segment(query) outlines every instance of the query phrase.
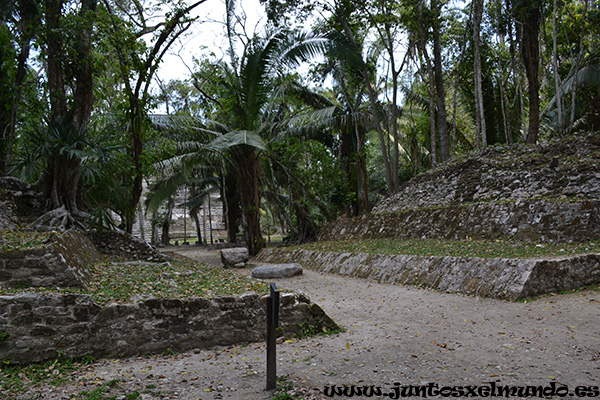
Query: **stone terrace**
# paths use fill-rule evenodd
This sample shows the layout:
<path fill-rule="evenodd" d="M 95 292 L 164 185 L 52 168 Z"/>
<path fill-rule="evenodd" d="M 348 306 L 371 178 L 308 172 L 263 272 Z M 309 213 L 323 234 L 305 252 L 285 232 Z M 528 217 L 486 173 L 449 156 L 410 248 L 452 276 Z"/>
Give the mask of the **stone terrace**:
<path fill-rule="evenodd" d="M 600 240 L 600 133 L 562 138 L 535 146 L 495 147 L 417 176 L 376 206 L 371 214 L 350 218 L 342 218 L 323 227 L 318 237 L 322 241 L 377 239 L 428 239 L 461 240 L 484 239 L 563 243 Z M 554 260 L 499 259 L 495 260 L 455 257 L 383 256 L 342 253 L 322 253 L 306 250 L 266 249 L 258 256 L 257 261 L 276 262 L 304 262 L 308 268 L 389 282 L 422 285 L 438 289 L 487 296 L 515 299 L 551 292 L 571 289 L 600 282 L 600 265 L 597 254 Z"/>

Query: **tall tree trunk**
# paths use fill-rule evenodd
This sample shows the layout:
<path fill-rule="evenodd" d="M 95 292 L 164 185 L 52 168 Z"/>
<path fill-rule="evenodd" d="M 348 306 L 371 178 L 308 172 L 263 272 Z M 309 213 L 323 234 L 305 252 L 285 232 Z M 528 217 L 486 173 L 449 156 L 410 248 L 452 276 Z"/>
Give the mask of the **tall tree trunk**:
<path fill-rule="evenodd" d="M 580 42 L 579 45 L 580 50 L 576 58 L 574 65 L 574 75 L 572 88 L 571 107 L 570 125 L 574 124 L 575 118 L 576 101 L 577 93 L 577 88 L 578 74 L 580 66 L 581 61 L 583 57 L 585 51 L 584 40 L 584 34 L 586 25 L 586 21 L 588 4 L 588 0 L 584 0 L 584 9 L 582 17 L 581 26 Z"/>
<path fill-rule="evenodd" d="M 368 197 L 368 179 L 367 175 L 365 155 L 362 149 L 365 139 L 365 132 L 355 120 L 351 127 L 347 127 L 347 132 L 342 132 L 342 140 L 350 141 L 351 136 L 352 146 L 352 154 L 345 154 L 344 145 L 342 142 L 341 149 L 341 155 L 342 165 L 349 162 L 343 158 L 347 156 L 355 160 L 356 167 L 356 171 L 353 182 L 348 181 L 348 187 L 356 187 L 356 197 L 357 207 L 356 216 L 363 212 L 370 212 L 370 207 Z M 347 90 L 343 79 L 340 79 L 340 86 L 349 110 L 352 115 L 356 115 L 356 110 L 358 110 L 362 102 L 362 93 L 356 96 L 356 100 L 354 104 Z M 347 180 L 352 178 L 351 174 L 347 173 L 346 176 Z M 330 220 L 330 213 L 327 213 L 327 220 Z M 346 134 L 349 138 L 344 138 Z"/>
<path fill-rule="evenodd" d="M 558 0 L 553 0 L 552 28 L 553 46 L 552 57 L 553 73 L 554 79 L 555 91 L 555 95 L 557 104 L 558 122 L 558 133 L 562 134 L 564 130 L 563 111 L 563 102 L 561 86 L 561 81 L 560 76 L 558 72 L 558 57 L 557 46 L 558 42 L 557 21 L 557 16 Z"/>
<path fill-rule="evenodd" d="M 191 209 L 190 211 L 190 215 L 194 221 L 197 237 L 197 244 L 201 244 L 203 241 L 202 230 L 199 217 L 198 214 L 198 210 L 196 209 Z"/>
<path fill-rule="evenodd" d="M 46 0 L 47 70 L 49 92 L 51 109 L 50 108 L 49 128 L 62 137 L 60 142 L 67 141 L 67 145 L 71 145 L 75 142 L 81 143 L 89 122 L 93 105 L 93 75 L 91 59 L 91 37 L 95 20 L 96 0 L 82 0 L 79 13 L 80 21 L 76 32 L 77 44 L 75 48 L 77 61 L 74 70 L 74 86 L 66 86 L 63 60 L 64 52 L 61 33 L 62 29 L 62 16 L 63 0 Z M 63 152 L 60 148 L 55 148 L 55 154 L 46 170 L 51 186 L 48 191 L 54 208 L 64 207 L 69 213 L 77 212 L 76 198 L 81 169 L 81 158 Z M 73 90 L 73 98 L 69 103 L 67 99 L 67 93 Z M 77 144 L 77 150 L 83 150 L 82 144 Z"/>
<path fill-rule="evenodd" d="M 318 231 L 314 220 L 309 210 L 306 206 L 300 199 L 296 198 L 294 200 L 294 206 L 296 217 L 298 224 L 298 230 L 300 231 L 300 235 L 298 237 L 298 243 L 305 243 L 311 241 L 315 239 Z"/>
<path fill-rule="evenodd" d="M 366 64 L 363 59 L 361 67 L 361 74 L 367 88 L 371 111 L 380 144 L 380 148 L 382 156 L 388 190 L 389 194 L 395 190 L 394 181 L 391 168 L 382 127 L 381 121 L 377 107 L 377 95 L 374 87 Z M 342 26 L 346 34 L 350 39 L 355 47 L 359 49 L 354 33 L 350 27 L 343 11 L 338 10 L 336 17 Z"/>
<path fill-rule="evenodd" d="M 393 170 L 392 168 L 395 189 L 399 188 L 399 144 L 398 109 L 397 105 L 398 103 L 398 79 L 400 70 L 396 71 L 395 68 L 395 64 L 393 56 L 391 56 L 392 82 L 392 89 L 393 93 L 392 100 L 392 132 L 394 149 L 393 150 Z"/>
<path fill-rule="evenodd" d="M 358 143 L 357 153 L 358 159 L 357 163 L 358 165 L 358 185 L 360 193 L 358 194 L 359 198 L 362 198 L 361 204 L 362 212 L 364 213 L 368 213 L 371 211 L 370 207 L 368 181 L 368 176 L 366 164 L 366 158 L 364 153 L 362 149 L 364 139 L 362 131 L 356 126 L 355 127 L 356 135 Z"/>
<path fill-rule="evenodd" d="M 143 191 L 143 166 L 142 162 L 143 148 L 144 118 L 145 114 L 142 102 L 137 96 L 130 96 L 130 108 L 129 112 L 131 140 L 130 154 L 133 165 L 133 178 L 131 182 L 131 190 L 129 200 L 129 210 L 126 215 L 126 231 L 131 234 L 135 220 L 135 213 L 132 211 L 137 207 Z"/>
<path fill-rule="evenodd" d="M 521 36 L 521 29 L 519 24 L 515 22 L 515 26 L 513 30 L 513 19 L 508 19 L 508 29 L 509 49 L 511 58 L 510 59 L 510 68 L 513 76 L 516 83 L 519 106 L 519 112 L 521 121 L 519 129 L 522 133 L 521 137 L 526 138 L 527 124 L 525 113 L 525 109 L 523 89 L 523 82 L 522 63 L 517 64 L 516 47 L 515 42 L 520 40 Z M 506 7 L 514 17 L 517 12 L 513 10 L 514 7 L 513 0 L 506 0 Z M 511 136 L 512 134 L 512 126 L 511 128 Z"/>
<path fill-rule="evenodd" d="M 197 238 L 197 243 L 202 243 L 202 232 L 199 218 L 198 213 L 198 208 L 190 208 L 189 213 L 194 222 L 196 230 Z M 197 194 L 197 192 L 196 188 L 193 184 L 190 188 L 190 198 L 194 198 Z"/>
<path fill-rule="evenodd" d="M 74 92 L 73 117 L 72 126 L 77 132 L 87 128 L 89 123 L 94 104 L 93 77 L 93 66 L 91 54 L 92 50 L 92 36 L 95 19 L 93 15 L 96 9 L 96 0 L 81 0 L 80 19 L 75 48 L 77 65 L 76 74 L 77 85 Z"/>
<path fill-rule="evenodd" d="M 427 35 L 426 24 L 422 8 L 424 3 L 420 0 L 418 5 L 419 23 L 419 40 L 416 42 L 420 53 L 426 66 L 428 78 L 429 114 L 430 144 L 431 166 L 433 167 L 437 165 L 437 144 L 435 120 L 436 111 L 435 108 L 435 79 L 432 65 L 426 48 L 427 40 Z"/>
<path fill-rule="evenodd" d="M 162 222 L 161 243 L 165 246 L 170 246 L 170 225 L 172 217 L 173 210 L 174 204 L 174 200 L 172 196 L 167 203 L 167 209 L 165 213 L 164 219 Z"/>
<path fill-rule="evenodd" d="M 178 7 L 166 13 L 164 21 L 149 27 L 143 17 L 139 21 L 135 21 L 132 15 L 128 15 L 133 22 L 132 26 L 139 28 L 139 32 L 126 31 L 122 29 L 121 18 L 114 12 L 110 1 L 102 0 L 105 7 L 112 20 L 114 32 L 114 44 L 121 71 L 121 77 L 129 103 L 129 116 L 131 139 L 130 155 L 133 163 L 133 178 L 130 183 L 129 206 L 126 215 L 125 227 L 128 233 L 132 231 L 135 214 L 130 210 L 135 210 L 142 193 L 143 173 L 142 158 L 145 127 L 145 109 L 150 96 L 150 85 L 164 55 L 177 38 L 190 27 L 192 23 L 181 24 L 193 9 L 207 0 L 199 0 L 184 7 Z M 148 33 L 154 33 L 154 37 L 142 58 L 136 57 L 130 57 L 129 51 L 125 49 L 122 39 L 134 41 Z M 137 73 L 137 79 L 132 82 L 131 76 Z"/>
<path fill-rule="evenodd" d="M 392 164 L 392 172 L 395 190 L 399 187 L 399 130 L 398 121 L 399 117 L 398 108 L 398 84 L 400 74 L 408 57 L 408 53 L 406 54 L 402 63 L 397 69 L 396 64 L 396 50 L 394 41 L 394 37 L 392 32 L 395 27 L 390 21 L 393 19 L 393 10 L 385 2 L 381 2 L 381 12 L 389 21 L 384 22 L 384 29 L 378 29 L 381 39 L 384 43 L 388 54 L 391 74 L 392 92 L 392 107 L 391 114 L 392 126 L 391 128 L 393 141 Z M 380 26 L 370 13 L 371 23 L 375 26 Z"/>
<path fill-rule="evenodd" d="M 226 211 L 225 217 L 228 237 L 228 243 L 236 243 L 241 219 L 240 198 L 239 187 L 237 184 L 237 177 L 231 170 L 232 166 L 228 166 L 224 173 L 224 188 Z"/>
<path fill-rule="evenodd" d="M 16 60 L 16 69 L 10 97 L 11 103 L 4 106 L 7 112 L 6 125 L 4 125 L 4 121 L 1 122 L 0 131 L 3 138 L 3 143 L 0 143 L 0 175 L 6 175 L 11 165 L 19 108 L 22 102 L 23 88 L 27 71 L 27 61 L 30 55 L 31 43 L 33 39 L 38 34 L 40 13 L 39 7 L 36 2 L 29 0 L 22 0 L 17 2 L 17 6 L 20 18 L 16 25 L 18 36 L 15 41 L 20 47 Z"/>
<path fill-rule="evenodd" d="M 60 58 L 63 53 L 62 38 L 60 33 L 62 28 L 61 23 L 63 0 L 46 0 L 46 26 L 47 44 L 46 48 L 47 56 L 46 62 L 47 66 L 48 87 L 50 100 L 50 123 L 56 126 L 62 126 L 65 122 L 67 111 L 67 103 L 65 91 L 65 86 L 62 65 Z"/>
<path fill-rule="evenodd" d="M 359 204 L 358 199 L 359 193 L 358 182 L 355 169 L 353 165 L 357 150 L 355 142 L 356 138 L 353 130 L 349 130 L 348 127 L 344 127 L 340 135 L 341 142 L 340 145 L 340 159 L 344 176 L 343 183 L 344 187 L 343 189 L 345 193 L 354 193 L 354 197 L 351 199 L 349 204 L 346 202 L 344 206 L 345 211 L 348 215 L 357 216 L 359 213 Z"/>
<path fill-rule="evenodd" d="M 157 230 L 158 224 L 158 213 L 159 212 L 155 211 L 152 213 L 151 224 L 151 240 L 150 242 L 152 246 L 157 246 L 159 242 L 158 237 L 158 228 Z"/>
<path fill-rule="evenodd" d="M 528 84 L 529 110 L 529 122 L 526 139 L 527 143 L 534 144 L 537 142 L 539 131 L 539 109 L 540 105 L 539 92 L 539 59 L 540 55 L 539 50 L 539 35 L 541 15 L 541 0 L 514 0 L 513 7 L 513 12 L 516 12 L 516 17 L 521 25 L 521 36 L 520 45 L 521 55 L 525 68 Z"/>
<path fill-rule="evenodd" d="M 435 17 L 433 25 L 434 55 L 435 82 L 437 101 L 437 114 L 438 132 L 440 143 L 440 152 L 442 164 L 446 162 L 450 159 L 450 154 L 448 136 L 446 107 L 444 81 L 442 67 L 441 42 L 441 20 L 440 22 L 441 6 L 437 0 L 432 0 L 432 8 L 435 14 Z"/>
<path fill-rule="evenodd" d="M 237 172 L 238 176 L 238 187 L 240 190 L 240 197 L 242 209 L 246 222 L 246 231 L 248 242 L 248 249 L 251 256 L 256 255 L 261 249 L 265 247 L 265 242 L 261 232 L 260 221 L 259 168 L 259 161 L 254 150 L 247 146 L 243 146 L 245 147 L 240 153 Z"/>
<path fill-rule="evenodd" d="M 500 90 L 503 121 L 506 143 L 512 146 L 513 140 L 511 126 L 511 121 L 510 104 L 506 88 L 506 81 L 503 58 L 499 51 L 497 53 L 499 64 L 498 79 L 500 83 Z M 502 8 L 503 0 L 496 0 L 497 4 L 497 14 L 496 18 L 498 23 L 498 30 L 502 29 L 501 24 L 503 12 Z M 505 39 L 503 35 L 499 35 L 499 48 L 505 48 Z M 509 26 L 508 32 L 510 36 L 513 36 Z"/>
<path fill-rule="evenodd" d="M 450 150 L 452 156 L 455 154 L 457 143 L 457 117 L 458 99 L 458 95 L 460 83 L 460 71 L 465 55 L 465 50 L 468 37 L 468 31 L 466 28 L 463 33 L 462 38 L 460 45 L 460 55 L 458 64 L 456 69 L 454 82 L 453 93 L 452 120 L 452 129 L 451 146 Z"/>
<path fill-rule="evenodd" d="M 389 193 L 393 192 L 395 188 L 390 164 L 381 122 L 379 115 L 379 111 L 377 108 L 377 97 L 375 91 L 368 73 L 366 65 L 363 64 L 362 73 L 368 90 L 369 100 L 372 115 L 373 115 L 375 125 L 378 136 L 384 167 L 385 175 Z"/>
<path fill-rule="evenodd" d="M 473 31 L 474 53 L 474 72 L 475 94 L 476 116 L 476 134 L 478 138 L 481 138 L 481 147 L 486 149 L 487 145 L 486 123 L 485 119 L 483 99 L 482 84 L 481 54 L 480 49 L 480 28 L 482 19 L 484 0 L 474 0 L 473 5 Z"/>
<path fill-rule="evenodd" d="M 208 208 L 208 217 L 209 225 L 208 223 L 210 239 L 210 243 L 213 244 L 213 237 L 212 218 L 212 213 L 211 196 L 209 192 L 207 195 L 207 201 L 208 205 L 207 210 Z"/>

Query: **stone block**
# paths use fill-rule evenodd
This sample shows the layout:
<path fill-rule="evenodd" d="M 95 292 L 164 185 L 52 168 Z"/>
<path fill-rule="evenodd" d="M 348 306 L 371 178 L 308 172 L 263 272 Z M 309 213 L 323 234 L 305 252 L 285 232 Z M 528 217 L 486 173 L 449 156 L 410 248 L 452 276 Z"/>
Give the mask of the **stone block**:
<path fill-rule="evenodd" d="M 240 263 L 246 263 L 249 259 L 249 252 L 247 248 L 241 247 L 234 248 L 224 249 L 220 250 L 221 260 L 225 267 L 233 266 Z"/>
<path fill-rule="evenodd" d="M 252 277 L 260 279 L 272 279 L 290 277 L 302 274 L 303 270 L 302 266 L 297 263 L 285 263 L 283 264 L 274 264 L 259 266 L 254 268 L 252 272 Z"/>

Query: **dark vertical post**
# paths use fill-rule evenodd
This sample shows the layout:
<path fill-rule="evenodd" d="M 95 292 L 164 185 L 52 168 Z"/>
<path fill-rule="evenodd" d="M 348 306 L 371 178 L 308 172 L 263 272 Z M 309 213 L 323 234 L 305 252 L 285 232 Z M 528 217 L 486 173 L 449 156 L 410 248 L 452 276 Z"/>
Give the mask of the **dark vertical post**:
<path fill-rule="evenodd" d="M 279 319 L 279 291 L 275 283 L 270 284 L 270 294 L 267 298 L 267 343 L 266 347 L 267 349 L 266 390 L 272 390 L 276 388 L 276 379 L 277 375 L 276 370 L 276 328 L 278 327 Z"/>

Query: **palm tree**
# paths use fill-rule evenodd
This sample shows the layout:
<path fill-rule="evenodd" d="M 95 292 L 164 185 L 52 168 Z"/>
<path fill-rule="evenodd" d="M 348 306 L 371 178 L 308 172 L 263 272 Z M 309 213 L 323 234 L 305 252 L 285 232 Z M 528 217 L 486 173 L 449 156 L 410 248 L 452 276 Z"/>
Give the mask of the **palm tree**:
<path fill-rule="evenodd" d="M 348 87 L 343 76 L 343 72 L 335 66 L 332 71 L 339 91 L 335 96 L 318 93 L 295 83 L 291 85 L 290 92 L 301 98 L 308 105 L 314 110 L 302 114 L 292 120 L 294 128 L 288 130 L 290 134 L 312 137 L 326 145 L 330 146 L 334 141 L 327 137 L 323 137 L 323 132 L 334 132 L 338 139 L 340 145 L 330 149 L 337 153 L 342 166 L 344 178 L 344 192 L 353 194 L 349 207 L 345 212 L 349 215 L 358 215 L 362 212 L 369 212 L 369 203 L 365 155 L 363 151 L 367 130 L 376 128 L 371 112 L 362 101 L 364 96 L 365 88 L 360 84 L 352 88 Z"/>
<path fill-rule="evenodd" d="M 582 63 L 582 68 L 573 68 L 565 79 L 560 87 L 559 93 L 552 98 L 541 113 L 542 125 L 546 130 L 557 132 L 561 132 L 561 127 L 560 120 L 567 122 L 566 130 L 571 132 L 585 124 L 592 129 L 598 126 L 600 122 L 600 94 L 597 89 L 600 84 L 600 53 L 593 53 L 588 55 Z M 570 107 L 566 107 L 558 108 L 559 96 L 570 96 L 573 100 Z M 585 92 L 585 95 L 577 95 L 578 92 Z M 562 112 L 562 119 L 558 114 Z"/>
<path fill-rule="evenodd" d="M 335 42 L 329 34 L 324 36 L 307 33 L 278 31 L 267 34 L 266 38 L 256 37 L 248 41 L 240 58 L 232 57 L 231 65 L 221 62 L 215 75 L 221 87 L 221 108 L 216 115 L 216 119 L 226 126 L 228 133 L 216 139 L 208 147 L 217 151 L 226 150 L 226 157 L 232 166 L 240 196 L 240 202 L 245 222 L 247 240 L 250 254 L 255 255 L 265 245 L 260 226 L 260 187 L 259 182 L 262 171 L 261 159 L 264 149 L 261 139 L 270 137 L 275 121 L 273 114 L 268 112 L 268 104 L 274 100 L 274 94 L 277 90 L 275 78 L 287 67 L 297 66 L 301 62 L 332 47 Z"/>
<path fill-rule="evenodd" d="M 243 51 L 239 55 L 234 50 L 234 0 L 226 1 L 228 18 L 227 25 L 231 48 L 229 61 L 219 61 L 211 69 L 211 79 L 218 106 L 211 116 L 198 124 L 197 128 L 214 136 L 212 141 L 178 143 L 178 163 L 200 164 L 209 156 L 219 155 L 226 163 L 224 181 L 229 182 L 226 186 L 235 189 L 236 194 L 226 193 L 226 197 L 232 198 L 238 195 L 245 227 L 246 238 L 250 254 L 255 256 L 265 244 L 260 225 L 260 181 L 263 174 L 262 159 L 266 150 L 265 139 L 270 138 L 277 122 L 276 116 L 269 111 L 269 104 L 275 101 L 279 77 L 287 70 L 326 50 L 332 54 L 341 55 L 347 48 L 344 43 L 332 34 L 320 35 L 303 32 L 293 32 L 280 30 L 267 32 L 264 37 L 245 38 Z M 229 230 L 233 228 L 229 222 Z"/>

